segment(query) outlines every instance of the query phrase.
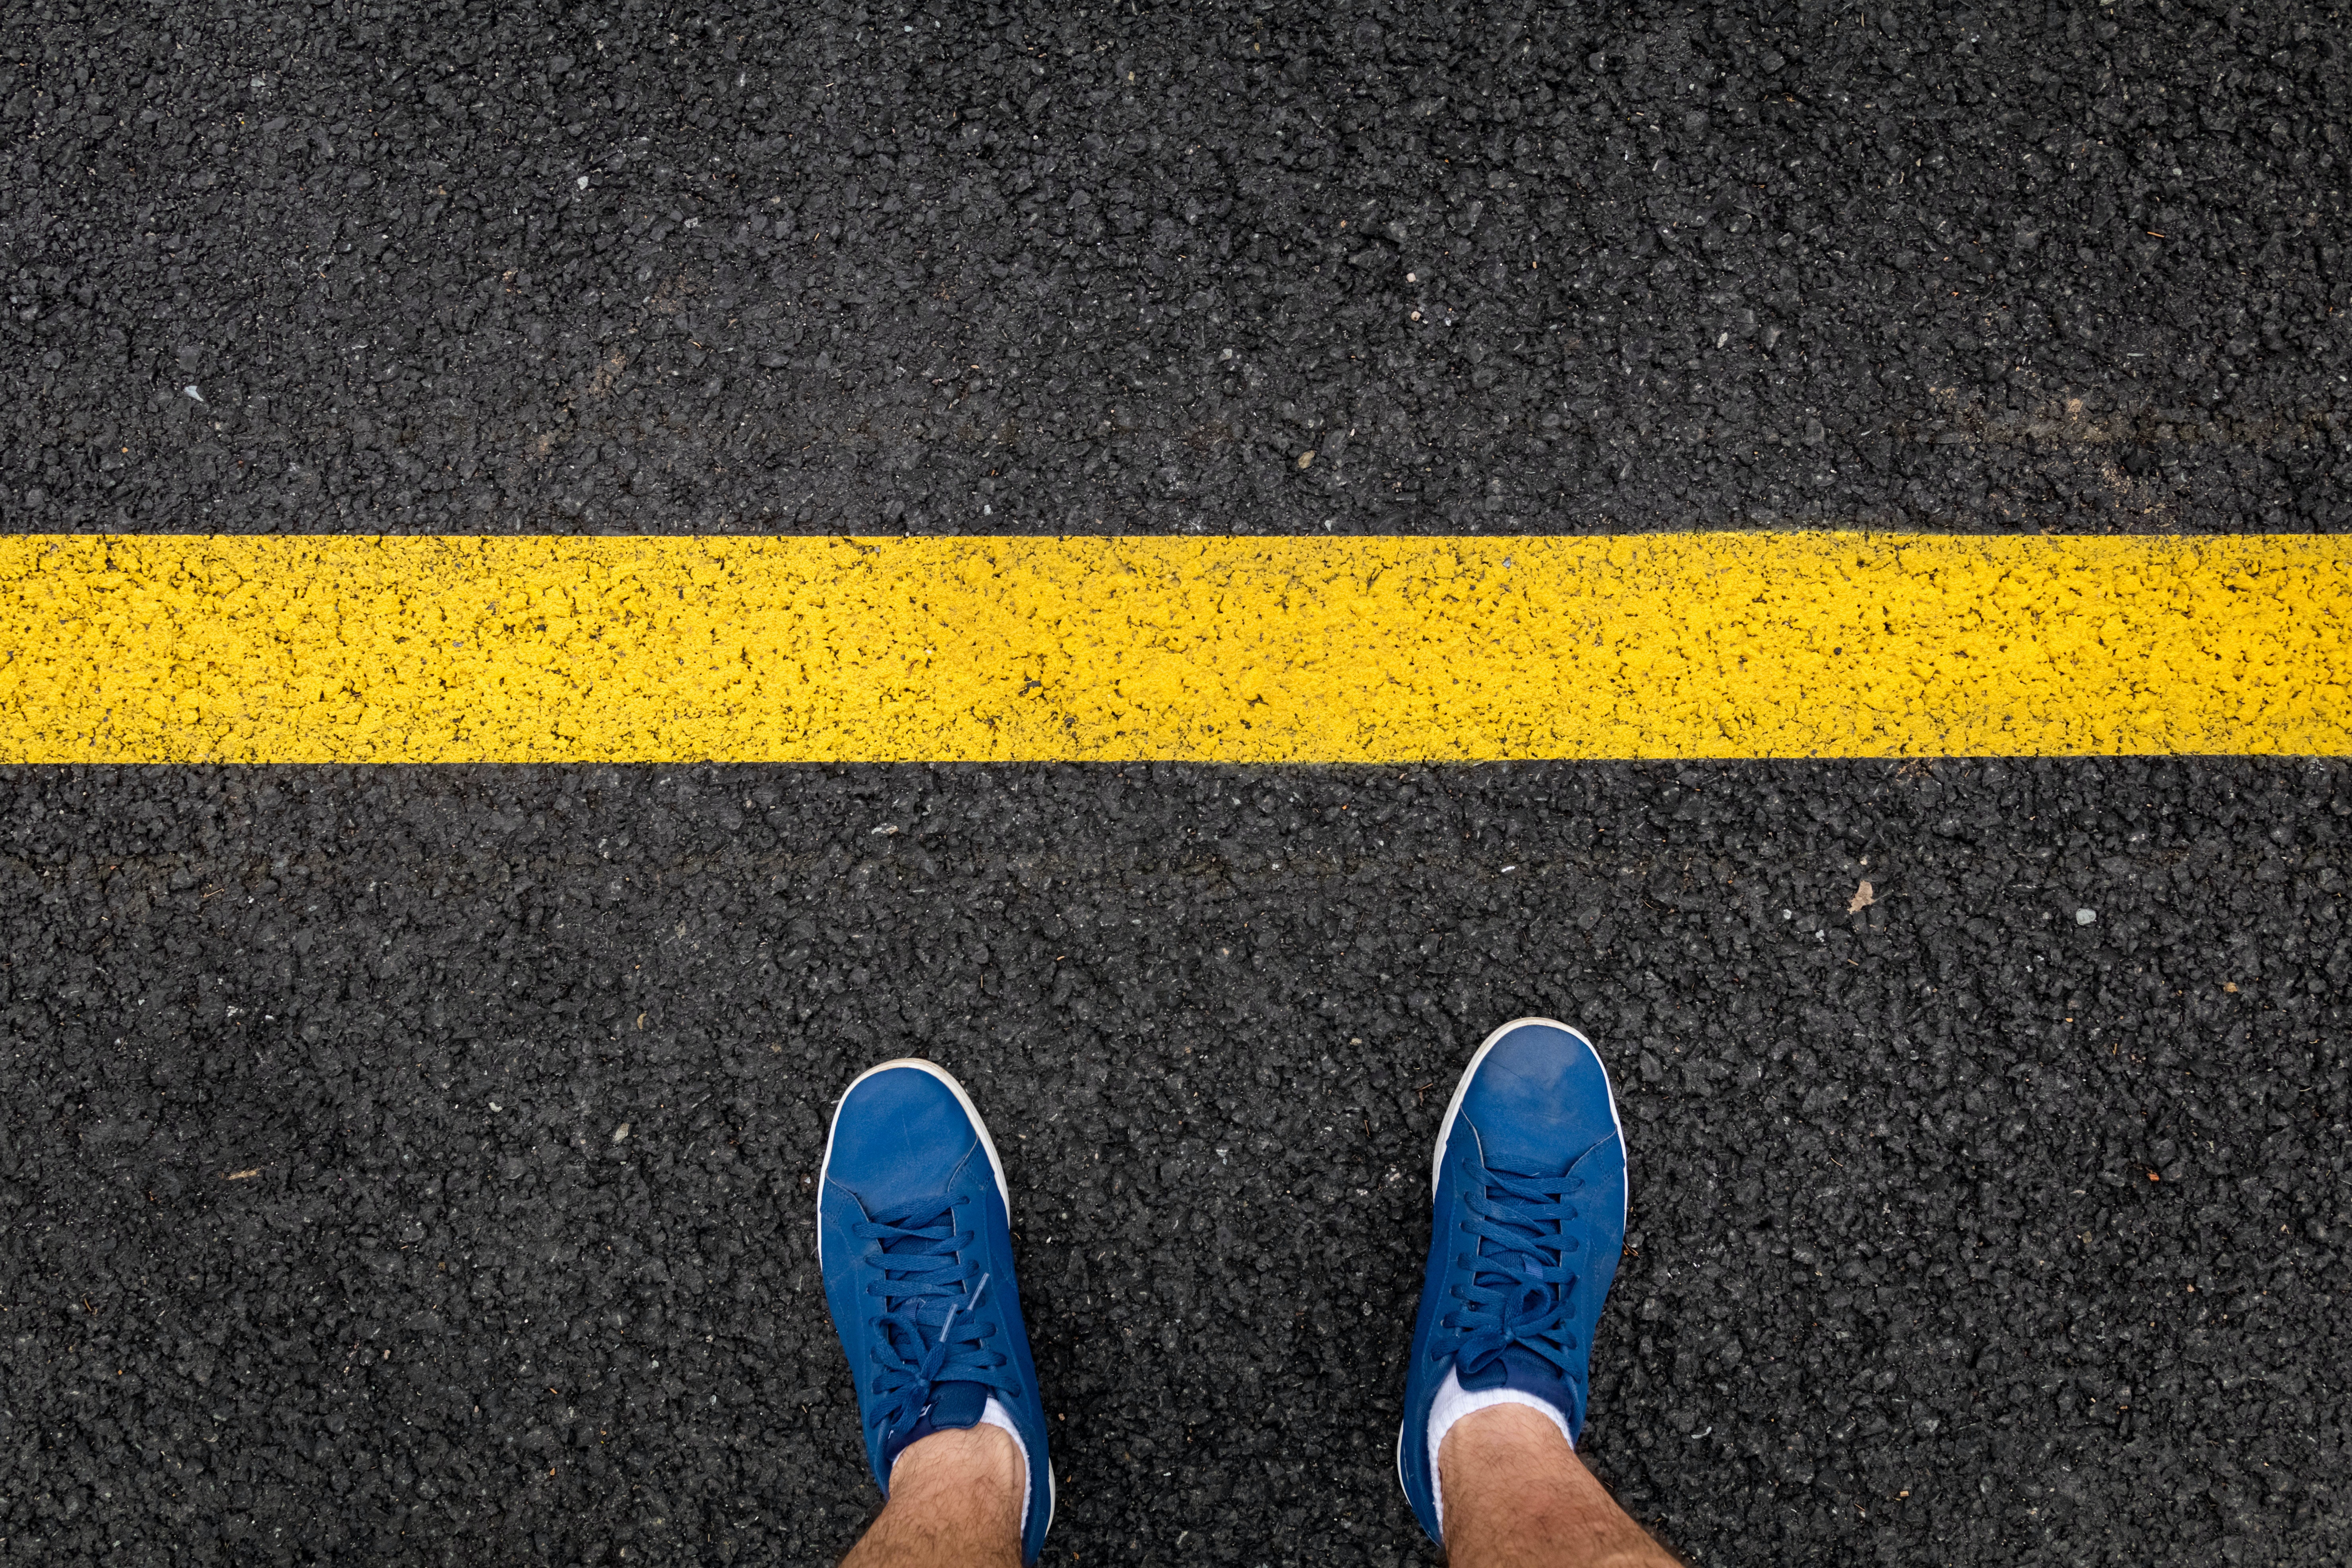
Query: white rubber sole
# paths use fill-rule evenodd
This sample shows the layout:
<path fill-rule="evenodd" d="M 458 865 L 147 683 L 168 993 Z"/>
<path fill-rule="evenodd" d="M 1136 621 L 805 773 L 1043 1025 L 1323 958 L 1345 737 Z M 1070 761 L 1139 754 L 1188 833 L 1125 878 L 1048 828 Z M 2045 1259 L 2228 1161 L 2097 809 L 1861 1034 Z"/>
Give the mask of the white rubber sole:
<path fill-rule="evenodd" d="M 1514 1030 L 1530 1025 L 1539 1025 L 1561 1030 L 1581 1043 L 1601 1068 L 1613 1126 L 1622 1149 L 1624 1142 L 1622 1125 L 1606 1067 L 1593 1044 L 1580 1030 L 1550 1018 L 1529 1016 L 1508 1021 L 1486 1037 L 1464 1069 L 1446 1110 L 1433 1151 L 1432 1168 L 1432 1196 L 1434 1201 L 1451 1134 L 1468 1089 L 1485 1058 L 1501 1039 Z M 1401 1489 L 1411 1498 L 1403 1469 L 1402 1447 L 1406 1430 L 1401 1424 L 1396 1447 L 1396 1467 Z M 1630 1207 L 1630 1181 L 1621 1209 L 1621 1229 Z"/>
<path fill-rule="evenodd" d="M 939 1065 L 919 1058 L 898 1058 L 879 1063 L 858 1075 L 845 1089 L 829 1121 L 825 1150 L 818 1178 L 817 1248 L 821 1273 L 823 1266 L 822 1191 L 828 1173 L 839 1117 L 850 1093 L 866 1079 L 891 1068 L 913 1068 L 933 1078 L 949 1089 L 979 1132 L 980 1142 L 989 1159 L 1009 1223 L 1012 1208 L 1002 1161 L 985 1122 L 959 1080 Z M 1047 1533 L 1056 1503 L 1056 1486 L 1049 1460 L 1045 1462 L 1048 1489 Z"/>

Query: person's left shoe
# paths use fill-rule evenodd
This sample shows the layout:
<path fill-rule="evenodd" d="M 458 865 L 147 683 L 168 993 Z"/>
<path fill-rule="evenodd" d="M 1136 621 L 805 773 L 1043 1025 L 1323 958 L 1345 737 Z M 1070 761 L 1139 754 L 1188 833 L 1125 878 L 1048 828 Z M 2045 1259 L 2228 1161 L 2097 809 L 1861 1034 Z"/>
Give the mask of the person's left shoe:
<path fill-rule="evenodd" d="M 1007 1191 L 994 1145 L 960 1083 L 933 1063 L 906 1058 L 881 1064 L 853 1080 L 835 1112 L 819 1179 L 818 1251 L 829 1308 L 853 1372 L 869 1467 L 887 1499 L 893 1463 L 907 1446 L 934 1432 L 988 1423 L 1010 1432 L 1024 1451 L 1028 1478 L 1022 1531 L 1024 1562 L 1035 1562 L 1049 1527 L 1054 1500 L 1044 1411 L 1014 1281 Z"/>

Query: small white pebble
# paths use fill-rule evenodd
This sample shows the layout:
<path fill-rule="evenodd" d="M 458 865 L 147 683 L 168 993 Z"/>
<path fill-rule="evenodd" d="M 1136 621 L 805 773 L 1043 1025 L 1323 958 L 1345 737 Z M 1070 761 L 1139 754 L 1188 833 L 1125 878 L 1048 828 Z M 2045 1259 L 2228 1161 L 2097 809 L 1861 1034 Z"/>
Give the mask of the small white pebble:
<path fill-rule="evenodd" d="M 584 190 L 590 185 L 590 176 L 585 174 L 577 177 L 576 184 L 579 188 Z"/>
<path fill-rule="evenodd" d="M 630 1129 L 630 1123 L 624 1121 L 615 1128 L 611 1137 L 611 1142 L 616 1144 L 624 1141 L 629 1136 Z"/>
<path fill-rule="evenodd" d="M 2087 926 L 2095 922 L 2097 918 L 2096 911 L 2089 908 L 2078 908 L 2074 914 L 2075 922 L 2081 926 Z"/>

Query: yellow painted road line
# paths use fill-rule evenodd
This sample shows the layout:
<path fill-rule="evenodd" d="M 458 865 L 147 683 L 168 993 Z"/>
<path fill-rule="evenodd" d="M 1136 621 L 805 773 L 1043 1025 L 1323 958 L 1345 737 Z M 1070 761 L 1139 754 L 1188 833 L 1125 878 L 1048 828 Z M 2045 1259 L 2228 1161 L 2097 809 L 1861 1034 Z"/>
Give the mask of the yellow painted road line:
<path fill-rule="evenodd" d="M 0 760 L 7 763 L 1195 760 L 1343 763 L 1549 758 L 2352 753 L 2352 542 L 2311 536 L 2180 538 L 1697 533 L 1582 538 L 878 539 L 12 536 L 0 542 Z"/>

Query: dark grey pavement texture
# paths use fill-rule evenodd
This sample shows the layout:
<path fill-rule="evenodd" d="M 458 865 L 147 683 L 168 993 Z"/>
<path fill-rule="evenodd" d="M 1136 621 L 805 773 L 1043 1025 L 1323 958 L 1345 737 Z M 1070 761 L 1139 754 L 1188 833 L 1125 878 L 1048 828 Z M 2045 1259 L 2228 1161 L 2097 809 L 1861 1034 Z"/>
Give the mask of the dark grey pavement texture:
<path fill-rule="evenodd" d="M 824 1563 L 874 1506 L 814 1263 L 812 1182 L 832 1097 L 870 1060 L 919 1051 L 963 1076 L 1004 1151 L 1062 1487 L 1055 1563 L 1376 1564 L 1430 1561 L 1395 1486 L 1391 1449 L 1426 1223 L 1425 1159 L 1454 1074 L 1491 1024 L 1532 1011 L 1581 1021 L 1617 1074 L 1634 1167 L 1631 1246 L 1599 1338 L 1590 1462 L 1696 1563 L 2336 1563 L 2352 1548 L 2352 1246 L 2345 904 L 2352 769 L 2337 763 L 1517 765 L 1393 772 L 1148 768 L 12 771 L 0 775 L 6 1101 L 0 1116 L 0 1555 L 30 1563 Z"/>
<path fill-rule="evenodd" d="M 813 1263 L 810 1185 L 831 1096 L 877 1057 L 921 1050 L 965 1076 L 1006 1152 L 1064 1486 L 1055 1561 L 1312 1564 L 1427 1561 L 1390 1473 L 1434 1116 L 1477 1036 L 1530 1009 L 1585 1024 L 1621 1077 L 1635 1162 L 1634 1237 L 1600 1344 L 1591 1462 L 1696 1563 L 2339 1563 L 2352 1546 L 2347 1500 L 2347 768 L 2210 761 L 2051 764 L 1514 767 L 1388 773 L 1111 768 L 0 772 L 0 1560 L 52 1563 L 823 1563 L 872 1507 Z M 84 5 L 23 3 L 0 15 L 0 528 L 195 531 L 1535 531 L 1827 522 L 1999 530 L 2334 529 L 2347 517 L 2346 22 L 2328 6 L 1202 8 Z"/>
<path fill-rule="evenodd" d="M 0 26 L 0 527 L 50 530 L 516 531 L 1505 531 L 1838 522 L 1979 530 L 2303 531 L 2352 521 L 2348 17 L 2328 4 L 1747 5 L 761 5 L 269 3 L 207 6 L 16 0 Z"/>

